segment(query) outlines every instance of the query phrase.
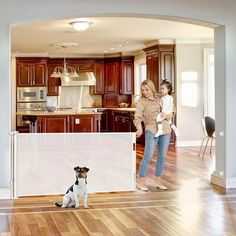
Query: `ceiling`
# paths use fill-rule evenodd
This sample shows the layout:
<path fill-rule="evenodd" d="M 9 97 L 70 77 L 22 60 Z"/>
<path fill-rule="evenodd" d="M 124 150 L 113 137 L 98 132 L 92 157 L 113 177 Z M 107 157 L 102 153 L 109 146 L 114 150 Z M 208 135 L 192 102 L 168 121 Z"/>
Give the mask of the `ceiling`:
<path fill-rule="evenodd" d="M 104 56 L 116 53 L 129 54 L 134 54 L 149 45 L 156 41 L 163 42 L 213 42 L 214 32 L 212 28 L 180 22 L 163 20 L 125 17 L 92 17 L 90 18 L 78 18 L 48 21 L 20 25 L 12 27 L 12 53 L 19 54 L 30 54 L 61 57 L 65 55 L 74 57 L 87 56 Z M 78 20 L 88 20 L 94 22 L 88 30 L 81 32 L 75 30 L 69 23 Z M 58 43 L 75 43 L 78 45 L 64 49 L 54 46 Z"/>

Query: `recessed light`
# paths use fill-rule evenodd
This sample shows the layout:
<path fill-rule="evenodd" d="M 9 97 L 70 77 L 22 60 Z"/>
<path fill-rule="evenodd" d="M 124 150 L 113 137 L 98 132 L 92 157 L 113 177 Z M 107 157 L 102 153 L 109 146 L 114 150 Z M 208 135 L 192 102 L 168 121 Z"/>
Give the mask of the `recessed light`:
<path fill-rule="evenodd" d="M 124 46 L 120 44 L 121 45 L 116 46 L 120 48 Z"/>
<path fill-rule="evenodd" d="M 86 21 L 79 21 L 75 22 L 71 22 L 68 24 L 72 25 L 72 27 L 79 31 L 83 31 L 89 28 L 90 25 L 92 25 L 92 22 Z"/>
<path fill-rule="evenodd" d="M 111 51 L 115 50 L 115 48 L 110 48 Z"/>
<path fill-rule="evenodd" d="M 108 51 L 106 50 L 104 50 L 104 53 L 108 53 Z"/>

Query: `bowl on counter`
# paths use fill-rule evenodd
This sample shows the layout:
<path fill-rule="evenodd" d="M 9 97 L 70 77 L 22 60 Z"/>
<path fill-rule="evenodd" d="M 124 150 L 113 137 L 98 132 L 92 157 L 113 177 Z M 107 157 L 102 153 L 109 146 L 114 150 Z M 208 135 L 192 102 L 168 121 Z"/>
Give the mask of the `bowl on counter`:
<path fill-rule="evenodd" d="M 57 108 L 54 106 L 48 106 L 47 109 L 48 112 L 55 112 Z"/>
<path fill-rule="evenodd" d="M 119 104 L 120 108 L 127 108 L 129 105 L 129 103 L 125 103 L 123 102 Z"/>

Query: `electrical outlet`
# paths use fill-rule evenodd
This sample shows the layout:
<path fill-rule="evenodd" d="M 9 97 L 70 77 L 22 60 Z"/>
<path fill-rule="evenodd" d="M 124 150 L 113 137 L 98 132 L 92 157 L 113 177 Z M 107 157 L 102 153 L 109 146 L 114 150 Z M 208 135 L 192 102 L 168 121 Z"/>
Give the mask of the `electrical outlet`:
<path fill-rule="evenodd" d="M 78 118 L 75 119 L 75 124 L 80 124 L 80 119 Z"/>

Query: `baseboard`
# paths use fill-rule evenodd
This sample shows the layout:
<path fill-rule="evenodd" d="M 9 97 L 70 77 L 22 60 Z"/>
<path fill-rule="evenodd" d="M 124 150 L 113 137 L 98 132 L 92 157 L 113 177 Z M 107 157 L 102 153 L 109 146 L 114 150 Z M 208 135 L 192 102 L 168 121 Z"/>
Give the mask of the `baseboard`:
<path fill-rule="evenodd" d="M 223 176 L 222 176 L 215 172 L 213 172 L 211 176 L 211 183 L 216 185 L 218 186 L 222 186 L 220 187 L 226 188 L 226 178 Z"/>
<path fill-rule="evenodd" d="M 236 177 L 232 178 L 227 178 L 223 176 L 220 176 L 218 173 L 214 172 L 211 176 L 211 183 L 222 187 L 227 189 L 236 188 Z"/>
<path fill-rule="evenodd" d="M 0 199 L 10 199 L 11 197 L 10 193 L 10 189 L 8 188 L 3 188 L 1 189 L 0 187 Z"/>
<path fill-rule="evenodd" d="M 176 147 L 193 147 L 197 146 L 195 147 L 200 147 L 202 143 L 202 140 L 190 140 L 192 141 L 186 140 L 182 140 L 184 141 L 176 141 Z M 215 140 L 213 140 L 212 146 L 215 146 Z M 209 141 L 208 146 L 210 146 L 210 142 L 212 141 Z M 205 139 L 204 145 L 206 144 L 206 140 Z"/>

